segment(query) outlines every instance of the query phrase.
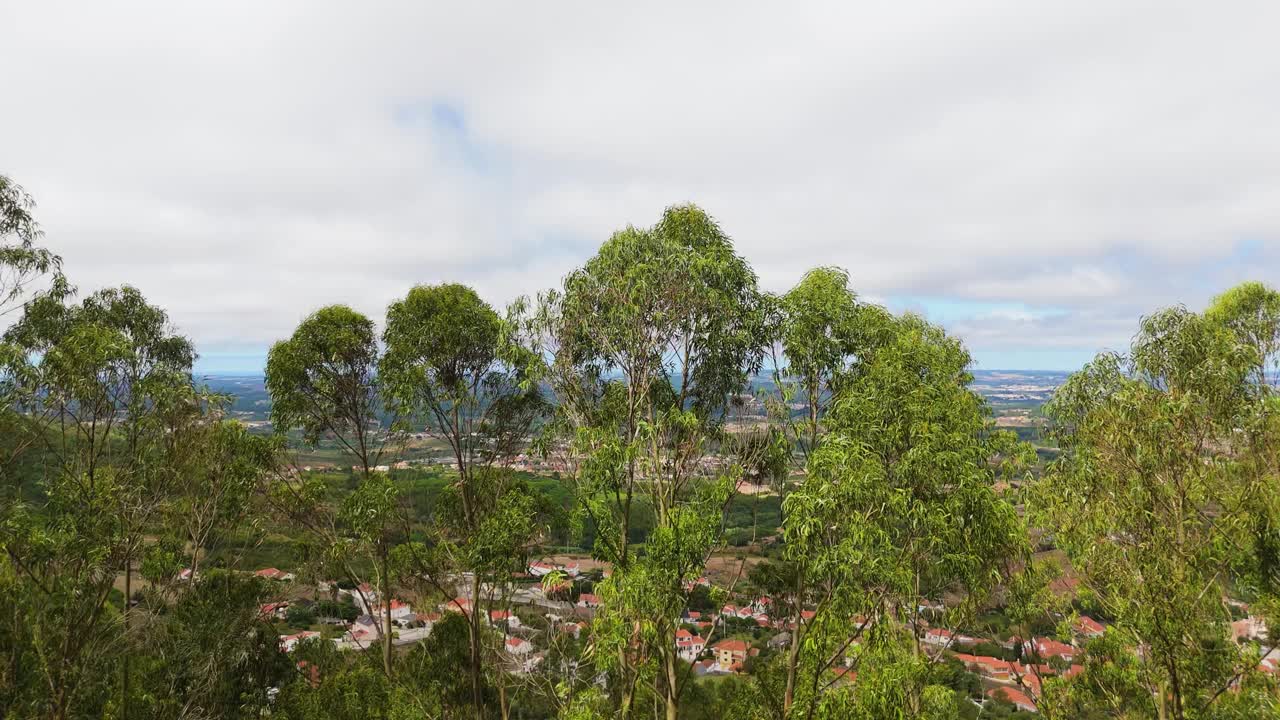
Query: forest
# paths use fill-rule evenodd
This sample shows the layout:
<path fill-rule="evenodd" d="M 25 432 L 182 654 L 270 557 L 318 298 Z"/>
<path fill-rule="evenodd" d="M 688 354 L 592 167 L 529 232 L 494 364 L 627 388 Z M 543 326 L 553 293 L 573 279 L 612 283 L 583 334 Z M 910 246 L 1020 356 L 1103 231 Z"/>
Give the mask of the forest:
<path fill-rule="evenodd" d="M 842 267 L 815 267 L 786 292 L 769 293 L 718 222 L 694 204 L 668 206 L 652 226 L 620 228 L 557 286 L 497 309 L 465 284 L 416 285 L 375 319 L 342 304 L 319 307 L 270 348 L 265 367 L 270 429 L 251 428 L 228 412 L 234 401 L 193 376 L 196 348 L 164 311 L 129 285 L 81 293 L 43 237 L 34 200 L 11 178 L 0 182 L 0 574 L 0 718 L 589 719 L 1153 718 L 1179 720 L 1280 717 L 1280 654 L 1267 629 L 1280 619 L 1280 398 L 1273 382 L 1280 353 L 1280 291 L 1252 281 L 1225 289 L 1204 308 L 1159 307 L 1134 322 L 1128 351 L 1102 354 L 1071 375 L 1042 409 L 1050 456 L 994 422 L 990 405 L 973 389 L 972 360 L 962 341 L 922 317 L 864 301 Z M 305 454 L 323 445 L 338 459 L 321 467 Z"/>

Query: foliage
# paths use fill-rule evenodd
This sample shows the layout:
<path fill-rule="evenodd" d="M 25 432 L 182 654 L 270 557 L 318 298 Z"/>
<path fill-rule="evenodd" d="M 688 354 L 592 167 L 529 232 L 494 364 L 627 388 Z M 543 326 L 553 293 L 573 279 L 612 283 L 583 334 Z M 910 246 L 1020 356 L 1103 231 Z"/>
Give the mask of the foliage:
<path fill-rule="evenodd" d="M 531 334 L 548 342 L 551 359 L 545 377 L 555 395 L 558 416 L 551 427 L 580 459 L 574 481 L 581 509 L 595 527 L 595 555 L 612 563 L 615 573 L 598 587 L 604 607 L 592 630 L 599 664 L 618 679 L 618 709 L 625 718 L 634 711 L 638 683 L 646 678 L 673 720 L 686 682 L 674 649 L 675 618 L 685 601 L 683 582 L 696 578 L 719 534 L 719 516 L 742 469 L 730 466 L 720 473 L 704 473 L 698 463 L 717 442 L 730 449 L 721 425 L 762 360 L 766 305 L 750 266 L 734 252 L 731 241 L 707 214 L 695 206 L 674 206 L 651 228 L 629 227 L 614 234 L 584 266 L 566 278 L 563 292 L 545 295 Z M 648 497 L 656 523 L 640 551 L 632 552 L 630 531 L 640 496 Z"/>
<path fill-rule="evenodd" d="M 1049 406 L 1063 453 L 1037 489 L 1033 511 L 1078 568 L 1090 601 L 1114 621 L 1113 629 L 1131 646 L 1143 646 L 1144 654 L 1125 687 L 1143 686 L 1145 694 L 1126 689 L 1124 696 L 1157 697 L 1160 712 L 1170 718 L 1213 717 L 1234 685 L 1257 674 L 1257 659 L 1248 646 L 1234 643 L 1225 598 L 1234 589 L 1255 597 L 1253 611 L 1273 622 L 1276 595 L 1275 532 L 1279 519 L 1275 484 L 1280 433 L 1280 403 L 1263 373 L 1273 359 L 1280 322 L 1280 295 L 1257 285 L 1245 285 L 1218 297 L 1205 314 L 1173 307 L 1144 318 L 1128 355 L 1103 354 L 1070 378 Z M 1122 701 L 1106 695 L 1095 700 L 1108 711 Z M 1079 706 L 1082 695 L 1076 692 L 1070 701 Z M 1083 686 L 1096 687 L 1100 680 L 1088 679 Z"/>
<path fill-rule="evenodd" d="M 894 336 L 833 401 L 828 434 L 812 457 L 805 482 L 788 495 L 785 508 L 786 556 L 806 573 L 817 604 L 811 646 L 813 683 L 843 658 L 843 648 L 871 628 L 873 636 L 902 634 L 916 639 L 924 629 L 917 599 L 961 590 L 965 600 L 947 619 L 954 623 L 970 618 L 996 588 L 1010 561 L 1026 554 L 1026 534 L 1011 504 L 993 489 L 997 476 L 1014 472 L 1029 453 L 1005 433 L 991 432 L 982 400 L 967 387 L 969 358 L 959 342 L 918 318 L 907 316 L 895 322 Z M 893 680 L 894 695 L 913 713 L 926 713 L 931 695 L 914 665 Z M 919 640 L 913 640 L 911 664 L 920 664 Z M 824 702 L 815 695 L 808 703 Z"/>

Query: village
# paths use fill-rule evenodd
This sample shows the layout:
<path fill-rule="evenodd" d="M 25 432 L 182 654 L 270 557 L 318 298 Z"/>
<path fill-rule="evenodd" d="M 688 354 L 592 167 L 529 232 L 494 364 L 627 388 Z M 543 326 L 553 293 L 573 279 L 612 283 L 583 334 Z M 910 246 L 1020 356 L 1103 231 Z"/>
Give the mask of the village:
<path fill-rule="evenodd" d="M 275 568 L 258 569 L 253 575 L 279 585 L 280 600 L 261 605 L 261 615 L 283 627 L 300 617 L 324 628 L 281 633 L 278 641 L 283 652 L 294 653 L 305 642 L 330 642 L 337 650 L 357 652 L 379 647 L 386 631 L 391 633 L 393 647 L 405 647 L 425 640 L 446 613 L 482 613 L 481 623 L 499 635 L 506 672 L 517 674 L 536 673 L 546 659 L 555 637 L 585 638 L 601 600 L 587 589 L 609 575 L 609 569 L 598 565 L 586 570 L 577 562 L 560 563 L 541 560 L 529 562 L 526 572 L 502 587 L 482 584 L 480 597 L 459 596 L 415 607 L 408 599 L 390 598 L 391 629 L 383 627 L 387 608 L 378 590 L 366 582 L 357 585 L 320 580 L 312 589 L 301 586 L 294 574 Z M 1045 678 L 1080 675 L 1087 643 L 1106 634 L 1108 625 L 1082 613 L 1062 618 L 1069 631 L 1066 637 L 994 637 L 969 634 L 931 623 L 928 618 L 942 620 L 947 609 L 941 602 L 921 598 L 917 611 L 921 620 L 916 639 L 919 650 L 935 661 L 955 660 L 979 680 L 983 696 L 969 699 L 980 706 L 985 699 L 1000 699 L 1022 711 L 1035 713 Z M 794 620 L 772 616 L 774 600 L 767 596 L 743 597 L 714 609 L 685 609 L 676 620 L 675 649 L 696 676 L 709 677 L 748 673 L 751 660 L 765 651 L 785 650 L 796 628 Z M 1261 647 L 1259 670 L 1280 678 L 1280 650 L 1261 644 L 1269 639 L 1265 622 L 1250 614 L 1245 602 L 1225 601 L 1240 618 L 1230 625 L 1235 642 Z M 856 637 L 848 646 L 844 664 L 831 669 L 832 684 L 856 681 L 855 662 L 860 643 Z M 683 585 L 687 595 L 707 597 L 712 585 L 705 575 Z M 814 619 L 814 608 L 799 611 L 801 624 Z M 851 617 L 851 628 L 866 627 L 867 617 Z M 470 575 L 456 578 L 458 587 L 471 587 Z M 177 580 L 190 582 L 194 574 L 184 569 Z"/>

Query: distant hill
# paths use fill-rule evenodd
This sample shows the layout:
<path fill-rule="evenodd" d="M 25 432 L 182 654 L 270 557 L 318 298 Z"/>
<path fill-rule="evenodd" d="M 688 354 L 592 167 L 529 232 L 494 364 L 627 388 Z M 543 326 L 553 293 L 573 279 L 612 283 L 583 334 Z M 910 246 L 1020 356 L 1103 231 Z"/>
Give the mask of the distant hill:
<path fill-rule="evenodd" d="M 1007 410 L 1036 411 L 1066 379 L 1070 373 L 1063 371 L 1007 370 L 975 370 L 973 389 L 986 398 L 998 415 Z M 206 374 L 197 377 L 197 381 L 204 383 L 212 390 L 234 396 L 232 412 L 245 421 L 263 422 L 268 419 L 271 402 L 262 375 L 233 375 Z M 752 388 L 771 388 L 773 383 L 767 376 L 753 379 Z"/>

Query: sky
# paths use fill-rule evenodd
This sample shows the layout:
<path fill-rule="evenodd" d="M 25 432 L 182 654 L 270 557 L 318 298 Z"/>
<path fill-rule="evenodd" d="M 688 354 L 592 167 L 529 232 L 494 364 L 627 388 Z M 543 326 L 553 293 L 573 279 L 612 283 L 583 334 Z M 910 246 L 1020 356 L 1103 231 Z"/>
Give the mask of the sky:
<path fill-rule="evenodd" d="M 1280 2 L 978 1 L 962 2 L 491 2 L 79 2 L 8 0 L 0 10 L 0 168 L 35 197 L 48 245 L 82 292 L 119 284 L 135 285 L 197 343 L 203 372 L 258 372 L 268 347 L 319 306 L 345 302 L 379 320 L 387 304 L 418 283 L 467 282 L 496 306 L 556 284 L 622 226 L 653 224 L 669 204 L 696 202 L 716 218 L 771 291 L 784 291 L 815 265 L 842 265 L 861 296 L 894 309 L 920 312 L 966 340 L 980 369 L 1074 369 L 1103 349 L 1124 350 L 1142 314 L 1179 302 L 1195 309 L 1242 279 L 1280 283 Z"/>

